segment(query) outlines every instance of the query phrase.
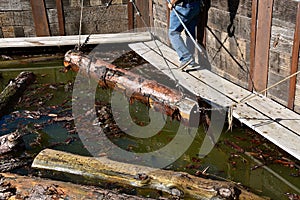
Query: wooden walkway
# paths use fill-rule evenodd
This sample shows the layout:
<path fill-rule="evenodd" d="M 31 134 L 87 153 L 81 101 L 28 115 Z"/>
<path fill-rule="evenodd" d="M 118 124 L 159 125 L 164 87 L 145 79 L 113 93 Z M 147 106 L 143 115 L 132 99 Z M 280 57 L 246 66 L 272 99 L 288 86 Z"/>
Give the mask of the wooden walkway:
<path fill-rule="evenodd" d="M 69 36 L 61 36 L 39 37 L 28 37 L 6 38 L 0 38 L 0 48 L 22 47 L 26 47 L 61 46 L 65 46 L 69 45 L 73 46 L 78 44 L 79 39 L 79 35 L 73 35 Z M 104 34 L 95 34 L 91 35 L 88 44 L 96 44 L 117 43 L 126 43 L 143 41 L 150 40 L 151 38 L 150 34 L 146 32 L 137 32 L 133 33 L 126 33 Z M 89 35 L 81 35 L 80 38 L 82 44 Z"/>
<path fill-rule="evenodd" d="M 202 69 L 197 71 L 187 73 L 175 69 L 178 64 L 178 57 L 175 51 L 162 43 L 151 41 L 149 42 L 142 42 L 130 44 L 130 48 L 136 52 L 155 67 L 171 78 L 173 77 L 173 73 L 181 85 L 191 92 L 200 96 L 210 102 L 225 107 L 229 107 L 235 104 L 245 97 L 252 93 L 206 69 Z M 244 103 L 238 103 L 233 112 L 233 116 L 241 122 L 249 127 L 291 155 L 300 160 L 300 115 L 292 111 L 264 96 L 259 96 L 257 95 Z M 169 67 L 165 63 L 165 61 L 159 52 L 162 52 L 169 65 Z M 172 69 L 172 73 L 169 68 L 170 67 Z"/>

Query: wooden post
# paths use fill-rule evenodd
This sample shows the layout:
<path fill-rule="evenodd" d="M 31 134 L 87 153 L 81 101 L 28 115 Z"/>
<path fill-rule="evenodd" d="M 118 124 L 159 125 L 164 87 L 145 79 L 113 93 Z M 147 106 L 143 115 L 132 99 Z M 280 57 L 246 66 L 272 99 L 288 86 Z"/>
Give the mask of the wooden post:
<path fill-rule="evenodd" d="M 249 79 L 248 84 L 248 88 L 251 92 L 253 90 L 253 86 L 252 77 L 254 72 L 255 58 L 255 52 L 256 42 L 257 24 L 257 10 L 258 0 L 253 0 L 252 3 L 252 13 L 251 30 L 251 35 L 250 52 L 250 73 L 248 79 Z"/>
<path fill-rule="evenodd" d="M 272 13 L 273 9 L 273 1 L 275 0 L 263 0 L 265 1 L 260 0 L 258 3 L 257 21 L 254 22 L 257 23 L 257 28 L 255 44 L 255 56 L 254 54 L 255 61 L 252 69 L 250 70 L 253 72 L 252 76 L 254 83 L 254 87 L 257 91 L 261 91 L 265 89 L 267 86 L 268 77 L 269 59 L 269 52 L 271 32 Z"/>
<path fill-rule="evenodd" d="M 58 17 L 59 30 L 59 34 L 62 36 L 65 35 L 65 31 L 64 16 L 62 1 L 63 0 L 56 0 L 57 13 Z"/>
<path fill-rule="evenodd" d="M 136 0 L 138 1 L 135 1 L 137 8 L 138 8 L 141 15 L 139 17 L 138 15 L 136 21 L 137 25 L 137 28 L 140 28 L 149 26 L 149 3 L 146 1 Z"/>
<path fill-rule="evenodd" d="M 132 3 L 131 3 L 129 0 L 127 4 L 128 16 L 128 30 L 130 30 L 134 29 L 134 11 Z"/>
<path fill-rule="evenodd" d="M 298 70 L 299 55 L 300 37 L 300 3 L 298 3 L 297 15 L 296 20 L 296 24 L 294 36 L 294 40 L 292 56 L 291 69 L 290 75 L 291 73 L 291 75 L 297 72 Z M 297 76 L 293 76 L 290 80 L 289 88 L 289 92 L 288 107 L 291 109 L 295 108 L 294 107 L 295 96 L 296 92 L 296 88 Z"/>
<path fill-rule="evenodd" d="M 30 0 L 34 22 L 37 36 L 50 36 L 50 33 L 48 21 L 44 0 Z"/>
<path fill-rule="evenodd" d="M 154 27 L 154 23 L 153 10 L 153 1 L 151 0 L 149 0 L 149 23 L 150 27 Z"/>

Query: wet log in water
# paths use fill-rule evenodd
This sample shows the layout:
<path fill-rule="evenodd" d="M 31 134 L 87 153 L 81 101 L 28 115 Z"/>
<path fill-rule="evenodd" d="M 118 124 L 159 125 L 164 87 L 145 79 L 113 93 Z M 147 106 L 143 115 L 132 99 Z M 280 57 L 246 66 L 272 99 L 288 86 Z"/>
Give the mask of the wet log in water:
<path fill-rule="evenodd" d="M 4 135 L 0 137 L 0 155 L 8 153 L 12 151 L 19 146 L 22 142 L 23 141 L 22 138 L 26 133 L 20 130 L 17 130 L 9 134 Z"/>
<path fill-rule="evenodd" d="M 197 101 L 185 97 L 178 91 L 167 87 L 155 81 L 146 79 L 127 70 L 119 68 L 100 59 L 90 57 L 79 52 L 73 51 L 72 50 L 66 53 L 64 61 L 65 71 L 71 69 L 76 72 L 80 70 L 80 73 L 94 80 L 99 81 L 99 85 L 102 86 L 112 88 L 123 92 L 131 98 L 136 99 L 147 104 L 151 107 L 172 117 L 179 120 L 185 124 L 190 124 L 193 116 L 200 114 L 197 112 L 198 108 Z M 195 118 L 198 119 L 198 116 Z"/>
<path fill-rule="evenodd" d="M 23 95 L 23 93 L 27 87 L 29 85 L 35 81 L 35 75 L 31 72 L 21 72 L 15 79 L 11 80 L 4 90 L 0 93 L 0 118 L 5 115 L 10 113 L 14 107 L 14 105 L 18 102 L 19 98 Z"/>
<path fill-rule="evenodd" d="M 93 157 L 86 157 L 49 149 L 45 149 L 37 155 L 31 167 L 54 172 L 58 174 L 66 176 L 66 174 L 79 176 L 79 180 L 86 182 L 91 181 L 98 184 L 105 182 L 106 183 L 116 184 L 125 187 L 133 187 L 141 189 L 151 189 L 167 193 L 178 197 L 185 198 L 190 197 L 202 199 L 202 198 L 239 199 L 264 199 L 243 189 L 236 184 L 230 182 L 210 180 L 194 176 L 181 172 L 176 172 L 168 170 L 156 169 L 149 167 L 141 166 L 113 161 L 105 157 L 101 157 L 97 158 Z"/>
<path fill-rule="evenodd" d="M 20 176 L 15 174 L 4 173 L 0 175 L 0 199 L 25 199 L 29 200 L 46 199 L 109 199 L 140 200 L 149 198 L 144 198 L 123 194 L 118 194 L 115 192 L 109 190 L 105 190 L 98 188 L 78 185 L 66 182 L 43 179 L 35 177 Z"/>

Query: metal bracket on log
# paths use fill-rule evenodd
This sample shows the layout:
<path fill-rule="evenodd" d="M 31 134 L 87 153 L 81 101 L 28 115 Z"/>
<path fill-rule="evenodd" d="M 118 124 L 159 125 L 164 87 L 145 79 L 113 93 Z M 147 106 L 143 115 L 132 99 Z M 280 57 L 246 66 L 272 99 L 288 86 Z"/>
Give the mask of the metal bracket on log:
<path fill-rule="evenodd" d="M 127 70 L 119 68 L 100 59 L 90 57 L 80 52 L 74 50 L 70 50 L 65 55 L 64 62 L 65 72 L 71 69 L 76 72 L 80 71 L 83 75 L 98 81 L 99 85 L 117 90 L 122 92 L 126 95 L 130 94 L 130 98 L 136 99 L 148 105 L 156 111 L 162 112 L 179 120 L 186 125 L 198 125 L 199 120 L 198 104 L 196 100 L 193 100 L 187 97 L 183 97 L 181 93 L 178 91 L 165 86 L 153 80 L 149 80 L 142 77 Z"/>

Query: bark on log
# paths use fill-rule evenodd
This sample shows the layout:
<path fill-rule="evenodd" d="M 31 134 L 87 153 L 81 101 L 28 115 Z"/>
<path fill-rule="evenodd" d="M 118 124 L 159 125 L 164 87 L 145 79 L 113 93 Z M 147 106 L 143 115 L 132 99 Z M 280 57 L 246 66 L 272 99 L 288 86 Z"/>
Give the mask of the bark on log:
<path fill-rule="evenodd" d="M 93 180 L 96 183 L 104 182 L 116 184 L 125 187 L 134 187 L 140 189 L 149 189 L 161 191 L 181 198 L 187 198 L 189 197 L 203 199 L 203 198 L 238 199 L 248 199 L 252 200 L 257 199 L 265 199 L 243 189 L 234 183 L 222 181 L 209 180 L 194 176 L 181 172 L 175 172 L 167 170 L 156 169 L 148 167 L 135 165 L 113 161 L 105 157 L 101 157 L 97 158 L 93 157 L 86 157 L 58 151 L 54 150 L 46 149 L 41 152 L 38 155 L 34 160 L 32 167 L 57 173 L 79 176 L 81 181 Z"/>
<path fill-rule="evenodd" d="M 133 200 L 137 200 L 150 199 L 124 194 L 118 194 L 115 192 L 109 190 L 105 190 L 98 188 L 78 185 L 71 183 L 46 179 L 43 179 L 35 177 L 20 176 L 15 174 L 4 173 L 0 175 L 0 199 L 24 199 L 28 200 L 45 199 L 103 199 L 116 199 Z"/>
<path fill-rule="evenodd" d="M 13 80 L 11 80 L 4 90 L 0 93 L 0 118 L 5 115 L 10 113 L 14 107 L 14 106 L 22 95 L 27 86 L 35 81 L 35 75 L 31 72 L 22 72 Z"/>
<path fill-rule="evenodd" d="M 1 136 L 0 139 L 0 155 L 8 153 L 12 151 L 22 143 L 22 136 L 26 133 L 20 130 L 17 130 L 9 134 Z"/>
<path fill-rule="evenodd" d="M 80 69 L 80 73 L 99 82 L 99 85 L 115 89 L 131 95 L 130 97 L 138 100 L 148 105 L 158 111 L 162 112 L 179 120 L 187 125 L 192 123 L 191 119 L 199 122 L 199 117 L 197 101 L 189 98 L 183 97 L 179 91 L 169 88 L 155 81 L 146 79 L 129 71 L 119 68 L 100 59 L 92 58 L 77 51 L 71 50 L 66 53 L 64 60 L 65 72 L 71 69 L 77 73 Z"/>

